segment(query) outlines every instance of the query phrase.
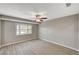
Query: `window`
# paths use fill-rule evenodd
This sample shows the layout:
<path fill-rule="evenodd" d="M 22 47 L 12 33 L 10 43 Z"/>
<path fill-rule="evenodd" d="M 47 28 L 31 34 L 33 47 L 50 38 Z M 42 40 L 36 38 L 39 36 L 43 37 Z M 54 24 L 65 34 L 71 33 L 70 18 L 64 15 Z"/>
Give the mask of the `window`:
<path fill-rule="evenodd" d="M 16 35 L 21 35 L 28 34 L 32 34 L 32 25 L 30 24 L 17 24 L 16 27 Z"/>

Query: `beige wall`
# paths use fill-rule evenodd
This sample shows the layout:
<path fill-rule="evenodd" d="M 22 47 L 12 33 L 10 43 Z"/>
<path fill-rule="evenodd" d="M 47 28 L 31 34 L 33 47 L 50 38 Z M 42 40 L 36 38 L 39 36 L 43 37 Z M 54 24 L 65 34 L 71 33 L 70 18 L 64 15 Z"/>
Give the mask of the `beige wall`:
<path fill-rule="evenodd" d="M 78 16 L 78 51 L 79 49 L 79 14 Z"/>
<path fill-rule="evenodd" d="M 1 18 L 0 20 L 0 47 L 1 45 Z"/>
<path fill-rule="evenodd" d="M 56 19 L 47 21 L 42 23 L 41 25 L 40 23 L 39 30 L 39 38 L 45 40 L 52 42 L 55 42 L 64 46 L 72 48 L 78 50 L 78 44 L 77 33 L 76 29 L 77 31 L 77 22 L 76 24 L 77 20 L 77 15 L 71 15 L 73 16 L 69 16 Z"/>
<path fill-rule="evenodd" d="M 37 39 L 38 37 L 37 33 L 38 35 L 37 31 L 38 33 L 38 25 L 34 25 L 33 23 L 33 33 L 28 35 L 18 35 L 17 37 L 16 32 L 16 22 L 8 21 L 2 21 L 2 45 L 4 45 L 16 42 L 27 40 Z"/>

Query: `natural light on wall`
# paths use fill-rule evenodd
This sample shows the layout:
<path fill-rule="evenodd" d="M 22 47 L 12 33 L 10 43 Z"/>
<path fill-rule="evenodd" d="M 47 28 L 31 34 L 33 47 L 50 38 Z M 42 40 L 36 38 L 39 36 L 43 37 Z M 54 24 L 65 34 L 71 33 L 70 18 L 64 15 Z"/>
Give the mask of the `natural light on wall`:
<path fill-rule="evenodd" d="M 32 25 L 30 24 L 17 24 L 16 27 L 16 35 L 23 35 L 28 34 L 32 34 Z"/>

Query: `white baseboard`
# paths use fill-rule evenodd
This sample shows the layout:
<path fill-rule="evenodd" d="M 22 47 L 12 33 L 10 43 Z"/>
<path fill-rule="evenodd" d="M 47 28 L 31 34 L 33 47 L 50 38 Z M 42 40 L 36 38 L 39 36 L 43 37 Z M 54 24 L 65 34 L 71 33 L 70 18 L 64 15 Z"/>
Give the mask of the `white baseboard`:
<path fill-rule="evenodd" d="M 46 39 L 42 39 L 40 40 L 44 40 L 51 43 L 55 44 L 68 48 L 79 52 L 79 50 L 68 46 L 62 44 L 52 41 Z"/>

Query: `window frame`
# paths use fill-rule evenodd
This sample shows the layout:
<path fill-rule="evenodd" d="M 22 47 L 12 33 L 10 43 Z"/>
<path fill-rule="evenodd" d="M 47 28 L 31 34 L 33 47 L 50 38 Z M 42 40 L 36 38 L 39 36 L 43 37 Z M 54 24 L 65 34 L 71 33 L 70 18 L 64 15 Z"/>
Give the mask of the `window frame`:
<path fill-rule="evenodd" d="M 25 35 L 32 34 L 32 28 L 33 28 L 32 24 L 16 24 L 16 35 Z M 26 29 L 23 28 L 22 30 L 21 26 L 25 25 L 24 26 L 26 25 Z M 26 33 L 20 33 L 24 30 L 26 30 Z M 31 27 L 29 30 L 28 26 L 32 26 Z M 18 28 L 17 29 L 17 27 L 18 27 Z"/>

